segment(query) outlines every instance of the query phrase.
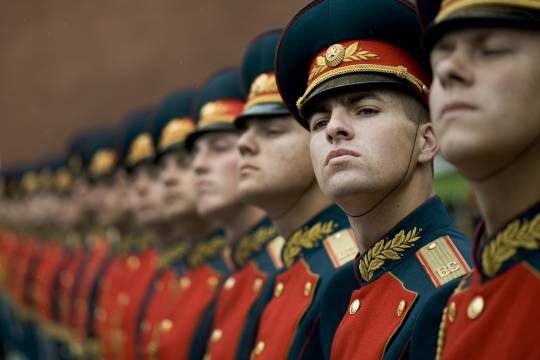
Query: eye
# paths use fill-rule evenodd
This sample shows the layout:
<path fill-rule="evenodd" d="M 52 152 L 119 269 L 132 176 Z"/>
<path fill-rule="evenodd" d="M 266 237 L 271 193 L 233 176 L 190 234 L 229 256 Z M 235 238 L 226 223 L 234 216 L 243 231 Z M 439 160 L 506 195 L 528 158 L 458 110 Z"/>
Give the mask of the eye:
<path fill-rule="evenodd" d="M 265 135 L 272 137 L 280 135 L 286 132 L 281 128 L 279 127 L 269 127 L 264 130 Z"/>
<path fill-rule="evenodd" d="M 490 47 L 484 47 L 480 49 L 480 55 L 484 57 L 491 57 L 500 56 L 506 54 L 510 52 L 509 49 L 502 47 L 488 46 Z"/>
<path fill-rule="evenodd" d="M 221 139 L 217 141 L 216 141 L 211 144 L 211 147 L 212 151 L 217 152 L 224 152 L 229 150 L 232 146 L 228 141 L 223 141 L 225 140 Z"/>
<path fill-rule="evenodd" d="M 310 127 L 312 132 L 323 129 L 327 126 L 328 122 L 328 119 L 324 118 L 321 118 L 313 120 L 310 123 Z"/>
<path fill-rule="evenodd" d="M 361 106 L 363 107 L 358 107 L 355 111 L 355 113 L 357 116 L 368 117 L 377 115 L 380 111 L 379 109 L 373 107 L 367 106 Z"/>

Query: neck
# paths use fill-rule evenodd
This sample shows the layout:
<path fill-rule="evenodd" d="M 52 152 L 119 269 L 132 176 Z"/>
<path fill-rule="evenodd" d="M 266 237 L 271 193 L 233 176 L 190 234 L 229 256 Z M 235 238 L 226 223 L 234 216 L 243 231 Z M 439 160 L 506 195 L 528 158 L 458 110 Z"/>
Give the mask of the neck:
<path fill-rule="evenodd" d="M 331 205 L 331 201 L 322 193 L 316 181 L 314 181 L 309 188 L 294 204 L 290 205 L 291 197 L 287 197 L 283 202 L 289 207 L 283 212 L 275 213 L 271 213 L 270 216 L 280 235 L 287 239 L 299 228 L 327 207 Z"/>
<path fill-rule="evenodd" d="M 242 204 L 234 209 L 232 212 L 233 215 L 224 223 L 223 228 L 230 244 L 233 244 L 250 230 L 254 226 L 265 217 L 264 211 L 256 207 L 246 204 Z"/>
<path fill-rule="evenodd" d="M 433 183 L 430 170 L 429 176 L 419 174 L 415 173 L 409 182 L 403 184 L 369 213 L 360 217 L 348 217 L 355 235 L 357 244 L 360 254 L 364 253 L 379 240 L 393 227 L 427 200 L 435 194 L 433 188 Z M 360 198 L 359 203 L 363 201 Z"/>
<path fill-rule="evenodd" d="M 163 251 L 175 246 L 182 242 L 187 242 L 191 243 L 205 236 L 208 231 L 208 227 L 202 218 L 195 213 L 193 213 L 179 217 L 172 218 L 160 224 L 156 224 L 153 229 L 157 236 L 157 246 L 158 250 Z"/>
<path fill-rule="evenodd" d="M 501 227 L 508 221 L 536 203 L 540 200 L 540 167 L 538 166 L 540 159 L 540 144 L 537 145 L 516 161 L 502 172 L 491 178 L 486 180 L 477 182 L 471 181 L 471 185 L 476 195 L 478 206 L 485 222 L 487 234 L 491 235 Z"/>

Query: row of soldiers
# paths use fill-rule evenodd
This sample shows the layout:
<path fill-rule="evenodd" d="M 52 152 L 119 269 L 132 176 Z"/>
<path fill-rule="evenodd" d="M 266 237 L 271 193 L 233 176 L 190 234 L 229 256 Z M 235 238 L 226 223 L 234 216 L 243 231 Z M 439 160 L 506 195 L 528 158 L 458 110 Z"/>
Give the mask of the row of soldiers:
<path fill-rule="evenodd" d="M 540 319 L 540 165 L 540 67 L 540 1 L 536 0 L 321 0 L 310 3 L 295 16 L 284 30 L 260 34 L 248 47 L 240 68 L 225 69 L 212 76 L 197 89 L 176 91 L 155 107 L 134 112 L 116 129 L 94 130 L 74 139 L 65 157 L 4 173 L 5 191 L 1 201 L 1 335 L 6 353 L 30 358 L 181 359 L 466 359 L 539 359 L 540 353 L 534 346 Z M 456 228 L 433 187 L 433 159 L 439 150 L 471 183 L 483 218 L 472 241 Z"/>

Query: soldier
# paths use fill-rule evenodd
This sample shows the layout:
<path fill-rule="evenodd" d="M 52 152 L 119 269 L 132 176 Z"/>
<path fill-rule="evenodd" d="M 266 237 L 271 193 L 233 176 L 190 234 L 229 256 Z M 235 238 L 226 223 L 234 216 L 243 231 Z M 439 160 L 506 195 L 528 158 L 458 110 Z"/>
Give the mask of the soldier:
<path fill-rule="evenodd" d="M 75 295 L 72 311 L 71 326 L 74 330 L 78 353 L 83 352 L 85 357 L 92 358 L 98 355 L 92 327 L 92 316 L 94 309 L 97 284 L 104 269 L 109 263 L 112 251 L 118 239 L 118 231 L 113 227 L 120 223 L 126 215 L 121 189 L 125 184 L 119 166 L 119 155 L 114 143 L 114 133 L 110 130 L 96 130 L 86 136 L 83 149 L 79 151 L 73 148 L 70 152 L 70 167 L 76 183 L 72 190 L 72 204 L 64 204 L 65 213 L 76 215 L 76 211 L 73 207 L 74 203 L 83 208 L 84 220 L 78 224 L 83 238 L 85 253 L 85 266 L 78 280 L 79 285 Z"/>
<path fill-rule="evenodd" d="M 124 359 L 133 359 L 135 355 L 135 344 L 137 315 L 145 293 L 155 273 L 158 263 L 158 253 L 150 247 L 153 237 L 148 227 L 159 218 L 159 206 L 160 187 L 152 167 L 155 152 L 150 133 L 151 110 L 143 109 L 132 114 L 122 125 L 119 131 L 119 138 L 121 150 L 119 155 L 120 163 L 128 171 L 131 181 L 125 184 L 129 191 L 125 193 L 134 217 L 120 237 L 115 254 L 115 258 L 107 268 L 100 280 L 100 289 L 98 294 L 94 326 L 101 345 L 102 354 L 105 358 Z"/>
<path fill-rule="evenodd" d="M 177 308 L 170 314 L 171 327 L 159 334 L 159 358 L 167 359 L 180 358 L 200 359 L 204 354 L 212 323 L 216 298 L 222 283 L 234 268 L 230 255 L 230 245 L 236 243 L 241 237 L 249 235 L 264 226 L 268 228 L 268 223 L 263 222 L 264 213 L 260 210 L 240 202 L 236 189 L 236 179 L 235 175 L 237 155 L 235 148 L 238 135 L 232 123 L 235 117 L 241 111 L 244 99 L 240 84 L 238 71 L 232 69 L 222 71 L 210 78 L 200 89 L 196 98 L 194 107 L 197 120 L 196 128 L 188 136 L 185 141 L 186 149 L 193 154 L 191 169 L 194 173 L 197 198 L 197 210 L 201 217 L 212 223 L 214 227 L 224 228 L 221 237 L 211 236 L 195 245 L 187 258 L 188 271 L 182 278 L 180 283 L 182 290 Z M 213 332 L 212 337 L 217 339 L 219 333 Z"/>
<path fill-rule="evenodd" d="M 322 193 L 316 181 L 309 155 L 309 134 L 292 117 L 277 90 L 274 72 L 274 55 L 281 32 L 274 31 L 257 38 L 248 49 L 243 64 L 244 84 L 250 91 L 244 110 L 234 123 L 244 131 L 238 142 L 241 158 L 239 165 L 239 190 L 245 200 L 266 210 L 282 236 L 286 239 L 281 256 L 285 270 L 276 277 L 272 297 L 263 312 L 252 353 L 255 358 L 318 358 L 321 354 L 321 345 L 326 340 L 319 335 L 319 323 L 322 296 L 331 277 L 338 267 L 352 260 L 357 251 L 345 214 Z"/>
<path fill-rule="evenodd" d="M 234 244 L 232 250 L 232 257 L 237 269 L 226 281 L 218 299 L 213 325 L 213 330 L 207 346 L 207 355 L 212 359 L 247 359 L 253 347 L 260 318 L 265 304 L 271 299 L 275 276 L 282 267 L 281 252 L 284 242 L 283 237 L 277 235 L 276 229 L 270 225 L 269 219 L 265 221 Z M 258 76 L 267 70 L 271 71 L 275 46 L 279 37 L 279 32 L 272 32 L 257 38 L 248 48 L 241 71 L 244 87 L 249 88 L 254 76 Z M 236 118 L 235 122 L 257 110 L 251 95 L 244 107 L 242 113 Z M 269 98 L 265 98 L 266 103 L 261 106 L 273 108 L 276 113 L 288 113 L 281 104 L 273 104 Z M 238 192 L 247 203 L 259 206 L 263 202 L 257 203 L 244 196 L 242 185 L 243 179 L 238 178 Z M 261 57 L 269 69 L 259 69 Z M 241 156 L 237 168 L 241 168 L 243 161 Z M 276 97 L 276 93 L 265 93 L 270 97 Z M 259 178 L 254 181 L 261 181 L 261 187 L 265 179 Z M 275 167 L 276 172 L 281 173 L 281 168 Z"/>
<path fill-rule="evenodd" d="M 161 332 L 176 326 L 170 319 L 170 315 L 178 306 L 179 297 L 182 293 L 181 278 L 188 270 L 187 259 L 191 250 L 204 241 L 210 230 L 208 223 L 198 215 L 196 207 L 196 192 L 194 175 L 190 167 L 190 155 L 185 151 L 184 143 L 187 136 L 196 127 L 191 117 L 191 108 L 195 92 L 191 90 L 180 90 L 167 97 L 160 105 L 152 123 L 152 135 L 156 148 L 156 170 L 163 189 L 160 200 L 160 214 L 161 220 L 155 228 L 158 236 L 156 245 L 160 254 L 159 269 L 145 295 L 144 301 L 139 312 L 136 346 L 138 358 L 155 358 L 161 351 L 159 337 Z"/>
<path fill-rule="evenodd" d="M 314 2 L 299 12 L 286 29 L 276 55 L 277 81 L 283 99 L 299 122 L 311 132 L 310 144 L 312 163 L 321 189 L 347 213 L 355 234 L 360 254 L 353 263 L 338 272 L 326 293 L 320 327 L 325 339 L 334 337 L 331 348 L 325 348 L 325 355 L 336 359 L 353 358 L 395 358 L 406 356 L 414 322 L 429 298 L 444 284 L 468 272 L 469 240 L 455 228 L 442 203 L 433 190 L 433 162 L 438 146 L 428 115 L 426 97 L 430 76 L 419 46 L 420 30 L 413 5 L 406 1 L 389 0 L 365 1 L 326 0 Z"/>
<path fill-rule="evenodd" d="M 540 315 L 537 304 L 540 298 L 540 206 L 540 165 L 540 106 L 537 99 L 540 88 L 540 71 L 537 64 L 540 57 L 540 1 L 452 1 L 419 1 L 420 14 L 427 25 L 424 37 L 424 46 L 429 52 L 434 78 L 430 93 L 431 115 L 444 157 L 467 178 L 475 194 L 483 220 L 474 236 L 474 271 L 460 282 L 454 292 L 439 310 L 426 314 L 424 326 L 419 328 L 418 342 L 412 344 L 414 358 L 436 358 L 453 359 L 460 358 L 537 359 L 540 355 L 535 346 Z M 426 333 L 439 334 L 437 348 L 421 336 Z"/>

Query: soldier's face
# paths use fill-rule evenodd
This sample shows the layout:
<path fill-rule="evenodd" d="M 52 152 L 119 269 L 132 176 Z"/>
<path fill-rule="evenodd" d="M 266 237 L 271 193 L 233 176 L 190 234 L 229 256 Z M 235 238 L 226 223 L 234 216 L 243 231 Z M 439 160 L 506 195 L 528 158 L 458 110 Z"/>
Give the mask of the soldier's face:
<path fill-rule="evenodd" d="M 98 221 L 103 225 L 112 225 L 117 223 L 125 217 L 129 208 L 126 203 L 128 184 L 126 176 L 124 172 L 119 170 L 115 174 L 113 179 L 109 182 L 103 183 L 96 186 L 99 196 L 99 207 L 96 211 Z"/>
<path fill-rule="evenodd" d="M 290 116 L 269 118 L 255 118 L 248 120 L 246 127 L 238 142 L 238 146 L 241 156 L 238 166 L 239 182 L 238 188 L 243 199 L 270 212 L 275 211 L 281 212 L 283 206 L 289 206 L 292 199 L 296 199 L 314 183 L 315 178 L 309 152 L 309 133 L 303 128 Z"/>
<path fill-rule="evenodd" d="M 420 146 L 416 146 L 415 151 L 411 156 L 418 124 L 407 118 L 404 100 L 405 95 L 385 90 L 370 90 L 346 93 L 322 100 L 315 106 L 309 119 L 311 136 L 310 146 L 312 162 L 318 182 L 324 193 L 346 209 L 363 208 L 367 204 L 358 204 L 358 196 L 370 202 L 383 197 L 396 186 L 407 172 L 411 160 L 411 169 L 414 169 L 418 161 Z M 431 124 L 421 124 L 419 132 L 429 131 Z M 417 145 L 423 136 L 417 136 Z M 430 158 L 421 161 L 431 161 Z"/>
<path fill-rule="evenodd" d="M 161 166 L 160 179 L 163 189 L 161 204 L 162 210 L 165 216 L 169 218 L 193 214 L 196 210 L 197 202 L 195 180 L 194 173 L 191 168 L 191 156 L 186 152 L 176 152 L 166 155 L 161 161 Z"/>
<path fill-rule="evenodd" d="M 197 208 L 199 213 L 203 216 L 207 216 L 215 218 L 221 218 L 228 217 L 226 214 L 240 204 L 240 199 L 237 187 L 238 182 L 237 167 L 239 156 L 236 146 L 239 135 L 235 133 L 211 133 L 201 137 L 196 141 L 193 152 L 192 168 L 195 173 L 197 193 Z"/>
<path fill-rule="evenodd" d="M 130 197 L 131 207 L 136 222 L 142 225 L 148 225 L 161 220 L 162 216 L 161 211 L 162 190 L 162 185 L 158 178 L 158 169 L 153 166 L 140 166 L 135 169 L 135 173 L 133 175 L 133 181 L 131 185 Z"/>
<path fill-rule="evenodd" d="M 460 30 L 446 34 L 436 45 L 430 55 L 434 78 L 430 94 L 431 115 L 440 144 L 443 156 L 459 168 L 465 176 L 473 179 L 484 177 L 498 170 L 502 165 L 510 163 L 527 148 L 536 153 L 536 160 L 540 155 L 540 100 L 540 68 L 538 64 L 540 57 L 540 31 L 486 28 Z"/>

